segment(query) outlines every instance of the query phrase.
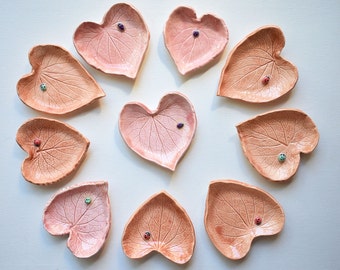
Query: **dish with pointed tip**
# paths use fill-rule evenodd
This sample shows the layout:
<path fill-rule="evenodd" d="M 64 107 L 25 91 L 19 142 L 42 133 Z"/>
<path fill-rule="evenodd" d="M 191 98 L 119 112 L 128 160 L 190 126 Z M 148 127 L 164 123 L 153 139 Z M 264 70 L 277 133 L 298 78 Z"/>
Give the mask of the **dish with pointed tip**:
<path fill-rule="evenodd" d="M 103 181 L 98 182 L 90 182 L 78 184 L 61 190 L 55 194 L 45 208 L 43 216 L 43 224 L 45 229 L 52 235 L 65 235 L 69 234 L 67 245 L 70 250 L 76 257 L 83 258 L 87 258 L 92 256 L 98 252 L 103 246 L 108 235 L 111 223 L 111 214 L 110 203 L 108 193 L 108 183 Z"/>
<path fill-rule="evenodd" d="M 195 244 L 195 234 L 193 225 L 189 217 L 186 212 L 170 195 L 163 191 L 154 195 L 147 200 L 132 216 L 125 227 L 122 239 L 122 245 L 124 253 L 129 257 L 134 259 L 143 257 L 153 251 L 157 251 L 170 260 L 179 264 L 183 264 L 189 261 L 192 256 Z"/>
<path fill-rule="evenodd" d="M 149 110 L 145 105 L 138 102 L 132 102 L 125 105 L 120 113 L 119 124 L 119 129 L 122 136 L 127 145 L 135 152 L 142 157 L 168 169 L 174 171 L 178 162 L 187 150 L 194 136 L 196 128 L 196 115 L 193 106 L 185 96 L 177 92 L 173 92 L 166 95 L 162 98 L 158 106 L 157 110 L 153 111 Z"/>
<path fill-rule="evenodd" d="M 268 102 L 276 99 L 287 93 L 294 88 L 298 78 L 298 72 L 295 66 L 280 56 L 282 50 L 285 45 L 285 39 L 281 29 L 276 26 L 267 26 L 260 28 L 248 35 L 245 39 L 238 43 L 228 56 L 226 63 L 221 74 L 217 95 L 254 103 Z"/>
<path fill-rule="evenodd" d="M 22 174 L 27 181 L 38 185 L 51 184 L 66 178 L 78 168 L 84 158 L 90 143 L 85 137 L 72 127 L 60 121 L 44 118 L 34 118 L 23 124 L 17 131 L 16 140 L 19 145 L 29 155 L 22 164 Z"/>
<path fill-rule="evenodd" d="M 255 117 L 237 125 L 237 129 L 244 153 L 255 169 L 262 175 L 270 180 L 277 181 L 283 181 L 288 179 L 294 175 L 298 168 L 300 160 L 300 153 L 311 153 L 317 145 L 319 140 L 319 134 L 315 124 L 310 117 L 300 110 L 276 110 Z"/>
<path fill-rule="evenodd" d="M 74 36 L 74 44 L 78 52 L 89 65 L 106 73 L 111 74 L 123 75 L 134 79 L 137 75 L 149 42 L 150 36 L 148 29 L 141 15 L 133 6 L 123 3 L 119 3 L 112 6 L 104 17 L 102 24 L 98 24 L 91 22 L 83 22 L 76 30 Z"/>
<path fill-rule="evenodd" d="M 222 19 L 210 14 L 206 14 L 200 18 L 197 18 L 195 11 L 191 8 L 182 6 L 175 9 L 170 15 L 166 23 L 164 31 L 164 38 L 165 44 L 179 71 L 183 76 L 204 66 L 205 66 L 221 55 L 229 39 L 229 33 L 227 27 Z"/>
<path fill-rule="evenodd" d="M 204 221 L 206 230 L 210 239 L 215 246 L 222 254 L 230 259 L 235 260 L 241 259 L 246 256 L 250 249 L 253 239 L 258 237 L 278 234 L 282 229 L 284 225 L 285 219 L 284 211 L 278 202 L 268 193 L 254 186 L 233 180 L 226 180 L 222 181 L 212 181 L 209 186 L 209 190 L 207 195 Z"/>
<path fill-rule="evenodd" d="M 52 114 L 65 114 L 76 110 L 106 95 L 94 79 L 74 57 L 67 51 L 59 46 L 51 45 L 39 45 L 32 48 L 29 54 L 29 60 L 32 66 L 32 72 L 22 77 L 17 84 L 17 92 L 20 99 L 28 106 L 36 110 Z"/>

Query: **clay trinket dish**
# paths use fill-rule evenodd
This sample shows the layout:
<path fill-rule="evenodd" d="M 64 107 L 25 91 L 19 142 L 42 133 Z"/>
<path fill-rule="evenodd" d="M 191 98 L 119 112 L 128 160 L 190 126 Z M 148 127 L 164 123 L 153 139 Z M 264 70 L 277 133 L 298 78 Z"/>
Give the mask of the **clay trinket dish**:
<path fill-rule="evenodd" d="M 93 102 L 93 101 L 105 96 L 105 94 L 94 79 L 76 59 L 67 51 L 59 46 L 51 45 L 38 45 L 31 49 L 29 56 L 29 60 L 32 66 L 32 72 L 22 77 L 17 84 L 17 92 L 20 99 L 28 106 L 36 110 L 52 114 L 65 114 L 76 110 Z"/>
<path fill-rule="evenodd" d="M 150 35 L 147 27 L 142 17 L 136 9 L 130 5 L 124 3 L 120 3 L 112 6 L 105 16 L 101 25 L 91 22 L 83 22 L 76 30 L 74 36 L 74 44 L 77 51 L 89 65 L 106 73 L 111 74 L 123 75 L 133 79 L 136 77 L 149 43 Z"/>
<path fill-rule="evenodd" d="M 234 180 L 223 180 L 221 181 L 211 181 L 206 201 L 205 216 L 204 222 L 206 230 L 210 239 L 216 248 L 225 256 L 230 259 L 235 260 L 241 259 L 245 257 L 249 251 L 254 237 L 273 235 L 278 234 L 282 229 L 284 225 L 285 219 L 284 211 L 277 201 L 268 193 L 256 187 Z"/>
<path fill-rule="evenodd" d="M 195 12 L 192 8 L 180 6 L 174 10 L 169 17 L 166 23 L 164 31 L 164 39 L 166 47 L 175 63 L 180 74 L 185 75 L 202 67 L 210 63 L 221 55 L 229 39 L 229 33 L 227 27 L 222 19 L 210 14 L 207 14 L 198 19 Z"/>
<path fill-rule="evenodd" d="M 236 45 L 229 55 L 220 77 L 220 80 L 217 95 L 241 100 L 248 102 L 257 103 L 268 102 L 276 99 L 287 93 L 294 88 L 298 78 L 298 72 L 296 67 L 291 63 L 281 57 L 280 54 L 285 44 L 285 39 L 281 29 L 276 26 L 266 26 L 256 30 L 250 34 L 242 41 Z"/>
<path fill-rule="evenodd" d="M 108 191 L 108 182 L 100 181 L 102 182 L 91 182 L 78 184 L 64 189 L 56 193 L 47 205 L 44 211 L 43 218 L 43 225 L 48 232 L 53 235 L 65 235 L 69 234 L 67 245 L 70 250 L 76 257 L 83 258 L 87 258 L 97 253 L 103 246 L 108 235 L 111 223 L 111 212 Z"/>
<path fill-rule="evenodd" d="M 34 184 L 42 185 L 55 183 L 65 178 L 75 171 L 80 165 L 85 156 L 90 143 L 85 137 L 72 127 L 62 122 L 45 118 L 34 118 L 23 124 L 18 130 L 16 136 L 16 140 L 18 144 L 24 151 L 28 153 L 28 157 L 24 161 L 21 168 L 23 177 L 28 181 Z"/>
<path fill-rule="evenodd" d="M 183 264 L 189 261 L 192 256 L 195 244 L 195 234 L 193 225 L 189 217 L 186 212 L 170 195 L 163 191 L 150 197 L 132 216 L 125 227 L 122 239 L 122 245 L 124 253 L 130 258 L 136 259 L 143 257 L 153 251 L 157 251 L 170 260 L 179 264 Z"/>
<path fill-rule="evenodd" d="M 178 162 L 187 150 L 192 140 L 195 133 L 197 123 L 196 116 L 193 106 L 185 96 L 177 92 L 173 92 L 166 95 L 162 98 L 158 106 L 157 110 L 153 111 L 149 110 L 146 106 L 138 102 L 132 102 L 125 105 L 120 113 L 119 124 L 119 130 L 126 144 L 135 152 L 142 157 L 159 165 L 174 171 Z"/>
<path fill-rule="evenodd" d="M 277 110 L 265 114 L 259 115 L 254 118 L 237 125 L 237 129 L 244 153 L 254 168 L 263 176 L 273 181 L 283 181 L 288 179 L 296 173 L 300 160 L 300 153 L 311 153 L 317 145 L 319 140 L 319 134 L 317 129 L 311 118 L 301 111 L 297 110 Z"/>

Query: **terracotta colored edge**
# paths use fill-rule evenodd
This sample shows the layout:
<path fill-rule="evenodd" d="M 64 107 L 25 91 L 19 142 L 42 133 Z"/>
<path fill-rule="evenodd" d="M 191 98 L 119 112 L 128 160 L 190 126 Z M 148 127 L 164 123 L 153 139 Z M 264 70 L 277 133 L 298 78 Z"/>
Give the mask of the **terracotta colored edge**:
<path fill-rule="evenodd" d="M 192 221 L 187 212 L 183 207 L 181 204 L 179 204 L 177 200 L 172 197 L 169 193 L 164 190 L 161 191 L 152 195 L 143 202 L 132 214 L 128 220 L 125 224 L 123 232 L 121 239 L 121 245 L 123 248 L 123 241 L 126 230 L 129 224 L 130 224 L 134 217 L 139 211 L 141 209 L 153 199 L 160 195 L 161 194 L 163 194 L 172 200 L 176 205 L 185 215 L 191 226 L 193 235 L 194 242 L 192 247 L 193 253 L 196 245 L 196 236 L 194 227 Z M 191 260 L 193 254 L 190 254 L 192 255 L 188 258 L 189 259 L 181 264 L 184 264 Z M 123 249 L 123 250 L 126 255 L 124 248 Z M 171 259 L 166 258 L 169 260 Z M 138 259 L 140 258 L 135 258 Z"/>
<path fill-rule="evenodd" d="M 166 39 L 167 40 L 168 40 L 167 36 L 165 34 L 165 30 L 167 27 L 167 21 L 166 24 L 163 30 L 163 35 L 165 46 L 170 56 L 179 72 L 182 76 L 190 75 L 198 70 L 202 69 L 202 68 L 220 57 L 225 49 L 228 43 L 229 39 L 229 30 L 225 22 L 222 18 L 215 15 L 211 13 L 204 14 L 200 17 L 197 17 L 197 14 L 194 8 L 187 6 L 180 6 L 173 10 L 170 14 L 167 20 L 168 22 L 168 20 L 173 13 L 179 9 L 184 8 L 190 9 L 192 11 L 195 16 L 195 21 L 200 22 L 204 16 L 212 16 L 220 21 L 223 25 L 226 31 L 227 35 L 228 35 L 226 44 L 221 48 L 220 52 L 217 53 L 210 61 L 195 68 L 191 70 L 186 72 L 182 72 L 178 69 L 174 59 L 173 58 L 167 45 Z"/>
<path fill-rule="evenodd" d="M 150 33 L 147 24 L 146 24 L 144 19 L 141 14 L 133 5 L 125 3 L 117 3 L 110 7 L 108 11 L 106 11 L 106 12 L 102 18 L 102 20 L 99 24 L 95 22 L 89 21 L 84 22 L 79 25 L 73 35 L 73 43 L 75 48 L 79 55 L 83 58 L 86 63 L 92 67 L 97 70 L 99 70 L 107 74 L 124 76 L 131 79 L 135 79 L 136 78 L 138 74 L 145 57 L 147 51 L 149 46 L 150 37 Z M 139 16 L 143 22 L 145 26 L 145 28 L 147 35 L 147 45 L 145 50 L 143 54 L 142 55 L 141 60 L 138 65 L 138 68 L 135 74 L 129 75 L 122 73 L 115 73 L 109 72 L 92 64 L 88 63 L 88 62 L 78 50 L 78 49 L 75 43 L 75 35 L 78 28 L 85 23 L 94 23 L 101 26 L 104 24 L 106 16 L 110 12 L 113 7 L 119 5 L 119 6 L 123 5 L 127 6 L 133 9 Z"/>
<path fill-rule="evenodd" d="M 263 193 L 266 195 L 278 205 L 282 212 L 283 216 L 283 220 L 282 225 L 280 229 L 277 233 L 270 235 L 271 236 L 279 234 L 283 229 L 285 224 L 286 216 L 284 210 L 281 205 L 271 194 L 260 188 L 253 185 L 249 184 L 236 180 L 226 179 L 228 180 L 214 180 L 210 182 L 206 199 L 205 205 L 204 222 L 204 226 L 210 240 L 214 246 L 222 255 L 226 257 L 223 253 L 219 250 L 211 240 L 209 231 L 207 228 L 208 207 L 208 203 L 210 199 L 210 187 L 215 184 L 221 183 L 226 184 L 232 184 L 242 186 L 246 188 L 254 189 Z M 227 257 L 229 259 L 235 261 L 241 260 L 245 258 L 249 252 L 251 248 L 253 240 L 256 238 L 261 237 L 261 235 L 254 237 L 251 242 L 247 251 L 243 257 L 239 258 L 231 258 Z"/>
<path fill-rule="evenodd" d="M 298 112 L 302 114 L 308 118 L 315 127 L 315 131 L 316 131 L 318 135 L 316 143 L 314 148 L 310 151 L 300 152 L 299 156 L 299 162 L 300 164 L 301 153 L 304 154 L 308 154 L 312 152 L 317 146 L 319 142 L 320 138 L 320 134 L 314 121 L 310 118 L 308 114 L 307 114 L 301 110 L 297 109 L 291 109 L 293 108 L 289 109 L 279 109 L 271 111 L 261 114 L 255 116 L 236 125 L 236 129 L 238 130 L 238 126 L 244 123 L 244 122 L 251 121 L 271 113 L 275 113 L 279 112 L 290 111 Z M 299 163 L 293 174 L 290 176 L 283 179 L 277 180 L 268 177 L 263 175 L 259 172 L 260 175 L 269 180 L 273 182 L 282 182 L 286 181 L 290 179 L 296 174 L 299 167 Z M 238 133 L 240 139 L 240 143 L 244 154 L 246 158 L 247 158 L 254 169 L 258 172 L 256 168 L 253 163 L 253 160 L 246 155 L 247 152 L 245 146 L 243 145 L 240 133 Z"/>
<path fill-rule="evenodd" d="M 106 181 L 91 181 L 89 182 L 85 182 L 77 184 L 63 188 L 53 195 L 50 199 L 45 206 L 43 211 L 43 215 L 42 219 L 45 230 L 49 233 L 45 226 L 44 217 L 47 210 L 47 209 L 53 201 L 53 200 L 61 195 L 66 192 L 83 186 L 92 186 L 103 185 L 107 192 L 108 192 L 108 182 Z M 90 256 L 90 257 L 96 254 L 102 250 L 105 245 L 107 238 L 108 238 L 112 223 L 111 206 L 110 201 L 109 194 L 108 194 L 106 202 L 106 206 L 111 211 L 107 211 L 109 212 L 108 221 L 109 221 L 108 228 L 105 234 L 105 238 L 103 244 L 98 251 L 94 254 Z M 69 234 L 71 233 L 68 233 L 64 234 L 54 234 L 54 236 L 70 235 Z M 67 245 L 69 249 L 68 243 L 67 241 Z"/>
<path fill-rule="evenodd" d="M 106 94 L 94 78 L 86 69 L 81 63 L 81 62 L 72 55 L 68 50 L 61 46 L 52 44 L 41 44 L 35 46 L 31 48 L 28 54 L 28 59 L 30 64 L 32 68 L 30 73 L 26 74 L 19 79 L 16 89 L 17 89 L 17 94 L 21 101 L 28 107 L 40 112 L 46 113 L 54 115 L 62 115 L 71 113 L 79 110 L 85 106 L 89 105 L 100 98 L 104 97 L 107 95 Z M 53 113 L 42 110 L 37 109 L 32 107 L 25 102 L 25 101 L 20 98 L 18 86 L 20 80 L 31 76 L 35 74 L 36 70 L 34 70 L 31 61 L 30 57 L 33 51 L 36 47 L 44 47 L 46 46 L 51 46 L 59 48 L 69 54 L 69 56 L 73 58 L 80 67 L 86 73 L 88 77 L 101 91 L 101 95 L 99 95 L 90 102 L 82 106 L 71 111 L 65 112 L 67 113 L 57 112 L 53 112 Z"/>
<path fill-rule="evenodd" d="M 46 118 L 42 117 L 37 117 L 28 120 L 22 124 L 19 128 L 29 122 L 33 120 L 38 120 L 42 119 L 43 120 L 47 120 L 51 122 L 56 122 L 66 126 L 67 127 L 75 132 L 83 138 L 85 139 L 86 143 L 86 147 L 82 156 L 76 164 L 74 164 L 74 168 L 70 172 L 66 174 L 62 177 L 52 182 L 44 183 L 36 183 L 26 178 L 24 179 L 33 184 L 43 186 L 47 186 L 51 184 L 54 184 L 61 181 L 65 179 L 74 173 L 79 169 L 79 167 L 85 158 L 87 152 L 90 144 L 90 141 L 83 135 L 77 130 L 73 127 L 66 123 L 53 119 Z M 21 171 L 23 171 L 23 169 L 24 161 L 30 157 L 28 155 L 22 163 L 21 167 Z M 16 137 L 16 142 L 25 153 L 27 153 L 18 142 Z"/>
<path fill-rule="evenodd" d="M 220 93 L 221 91 L 222 78 L 224 75 L 225 71 L 228 66 L 230 62 L 231 58 L 240 45 L 245 42 L 248 38 L 257 34 L 258 32 L 268 28 L 268 29 L 272 28 L 277 30 L 281 32 L 283 39 L 283 47 L 280 52 L 284 49 L 285 45 L 285 37 L 282 30 L 279 26 L 275 25 L 266 25 L 261 27 L 260 27 L 253 31 L 249 34 L 245 36 L 242 40 L 238 42 L 235 46 L 230 52 L 228 56 L 225 64 L 220 74 L 219 84 L 218 85 L 217 96 L 226 97 Z M 285 61 L 290 63 L 293 67 L 297 77 L 294 84 L 293 85 L 287 92 L 280 96 L 272 100 L 258 102 L 247 101 L 245 102 L 257 104 L 260 103 L 268 103 L 280 98 L 284 96 L 290 92 L 295 87 L 298 80 L 299 73 L 297 67 L 291 62 L 285 59 L 284 58 Z M 241 100 L 243 99 L 235 98 L 231 98 L 234 99 Z"/>

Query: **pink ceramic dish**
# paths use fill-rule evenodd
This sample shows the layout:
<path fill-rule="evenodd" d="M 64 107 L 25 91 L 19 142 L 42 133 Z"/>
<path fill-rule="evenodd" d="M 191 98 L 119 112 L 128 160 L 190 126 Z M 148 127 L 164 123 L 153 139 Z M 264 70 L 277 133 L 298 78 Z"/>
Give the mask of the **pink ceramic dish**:
<path fill-rule="evenodd" d="M 268 193 L 258 188 L 238 181 L 229 180 L 223 181 L 214 181 L 210 184 L 206 202 L 205 217 L 205 227 L 209 237 L 214 245 L 222 254 L 230 259 L 236 260 L 241 259 L 246 256 L 250 249 L 252 242 L 255 237 L 278 234 L 282 229 L 284 225 L 285 219 L 284 211 L 278 202 Z"/>
<path fill-rule="evenodd" d="M 91 22 L 85 22 L 80 25 L 75 32 L 74 37 L 74 44 L 78 52 L 85 60 L 89 64 L 95 68 L 107 73 L 112 74 L 124 75 L 130 78 L 135 78 L 137 74 L 145 54 L 149 42 L 150 36 L 148 29 L 142 17 L 136 9 L 130 5 L 124 3 L 120 3 L 112 6 L 105 16 L 102 25 Z"/>
<path fill-rule="evenodd" d="M 81 258 L 87 258 L 97 253 L 103 246 L 108 235 L 111 223 L 111 212 L 108 191 L 108 182 L 89 182 L 72 186 L 64 189 L 56 193 L 46 207 L 43 216 L 43 223 L 46 230 L 53 235 L 63 235 L 70 234 L 67 243 L 68 247 L 75 256 Z"/>
<path fill-rule="evenodd" d="M 194 10 L 190 8 L 181 6 L 174 10 L 169 17 L 166 23 L 164 31 L 164 36 L 165 44 L 179 71 L 183 76 L 202 67 L 213 61 L 215 59 L 223 52 L 229 39 L 229 35 L 228 30 L 223 20 L 211 14 L 207 14 L 198 19 Z"/>
<path fill-rule="evenodd" d="M 166 95 L 162 98 L 156 111 L 149 110 L 146 106 L 138 102 L 132 102 L 125 105 L 121 112 L 119 120 L 119 127 L 121 135 L 128 146 L 139 155 L 144 158 L 171 170 L 174 171 L 178 162 L 187 150 L 195 133 L 196 127 L 196 115 L 193 106 L 185 96 L 179 93 L 174 92 Z"/>
<path fill-rule="evenodd" d="M 28 106 L 36 110 L 52 114 L 63 114 L 71 112 L 80 108 L 106 95 L 94 79 L 83 67 L 69 52 L 62 48 L 54 45 L 39 45 L 31 49 L 29 56 L 29 60 L 32 66 L 32 72 L 26 75 L 19 80 L 17 86 L 17 92 L 20 99 Z"/>
<path fill-rule="evenodd" d="M 311 153 L 317 145 L 319 140 L 319 134 L 317 129 L 311 118 L 301 111 L 297 110 L 277 110 L 257 116 L 254 118 L 237 125 L 237 129 L 244 153 L 250 162 L 260 174 L 269 179 L 275 181 L 280 181 L 287 180 L 295 174 L 298 168 L 300 160 L 300 153 Z"/>
<path fill-rule="evenodd" d="M 298 72 L 295 66 L 280 56 L 281 51 L 285 44 L 285 39 L 281 29 L 275 26 L 266 26 L 256 30 L 247 36 L 244 40 L 237 44 L 229 55 L 220 77 L 219 87 L 217 95 L 254 103 L 268 102 L 277 99 L 294 88 L 298 78 Z"/>
<path fill-rule="evenodd" d="M 45 118 L 34 118 L 23 124 L 17 131 L 16 140 L 21 148 L 28 153 L 28 157 L 24 161 L 22 165 L 22 173 L 25 179 L 30 182 L 39 185 L 55 183 L 65 178 L 75 171 L 80 165 L 85 156 L 90 143 L 85 137 L 72 127 L 64 123 L 58 121 Z"/>
<path fill-rule="evenodd" d="M 195 234 L 193 225 L 189 217 L 186 212 L 170 195 L 163 191 L 153 196 L 146 201 L 132 216 L 125 227 L 122 239 L 122 245 L 124 253 L 129 257 L 134 259 L 143 257 L 153 251 L 157 251 L 170 260 L 179 264 L 183 264 L 189 261 L 192 256 L 195 244 Z"/>

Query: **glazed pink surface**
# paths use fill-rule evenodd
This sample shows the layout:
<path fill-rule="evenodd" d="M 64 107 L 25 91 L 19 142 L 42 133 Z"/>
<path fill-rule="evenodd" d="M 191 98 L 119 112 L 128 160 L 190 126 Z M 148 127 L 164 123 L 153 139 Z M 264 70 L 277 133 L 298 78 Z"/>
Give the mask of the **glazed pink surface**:
<path fill-rule="evenodd" d="M 185 96 L 179 93 L 169 93 L 162 98 L 158 106 L 157 110 L 153 111 L 149 110 L 146 106 L 138 102 L 132 102 L 125 105 L 120 113 L 119 126 L 120 132 L 125 142 L 131 149 L 144 158 L 171 170 L 175 170 L 177 164 L 189 146 L 195 133 L 196 127 L 196 115 L 193 106 Z"/>
<path fill-rule="evenodd" d="M 250 162 L 260 174 L 269 179 L 275 181 L 280 181 L 287 180 L 295 174 L 298 168 L 300 161 L 300 153 L 310 153 L 317 146 L 319 139 L 319 134 L 317 129 L 310 117 L 303 112 L 298 110 L 278 110 L 263 114 L 237 125 L 237 129 L 244 153 Z M 285 160 L 279 160 L 279 154 L 285 154 Z"/>
<path fill-rule="evenodd" d="M 284 226 L 285 218 L 284 211 L 277 201 L 269 194 L 258 188 L 238 181 L 230 180 L 214 181 L 210 183 L 209 189 L 206 202 L 205 217 L 205 227 L 209 237 L 217 249 L 225 256 L 234 260 L 241 259 L 246 256 L 250 249 L 252 241 L 255 237 L 278 234 Z"/>
<path fill-rule="evenodd" d="M 186 7 L 179 7 L 172 12 L 167 21 L 164 31 L 164 36 L 165 44 L 179 71 L 183 75 L 202 67 L 206 65 L 219 56 L 223 51 L 229 39 L 229 35 L 228 30 L 223 20 L 211 14 L 207 14 L 198 19 L 195 12 L 193 9 Z M 197 31 L 195 35 L 194 31 Z"/>
<path fill-rule="evenodd" d="M 88 182 L 66 188 L 56 193 L 46 207 L 44 211 L 43 222 L 45 228 L 51 235 L 61 235 L 70 234 L 67 243 L 68 247 L 75 256 L 81 258 L 87 258 L 97 253 L 102 248 L 109 232 L 111 221 L 111 215 L 110 204 L 108 194 L 108 182 Z"/>
<path fill-rule="evenodd" d="M 218 91 L 217 95 L 254 103 L 268 102 L 278 98 L 285 94 L 294 88 L 298 78 L 298 72 L 295 66 L 280 56 L 282 50 L 285 45 L 285 39 L 281 29 L 275 26 L 266 26 L 260 28 L 248 35 L 245 39 L 238 43 L 229 55 L 225 65 L 221 74 Z"/>
<path fill-rule="evenodd" d="M 145 202 L 132 216 L 125 227 L 122 240 L 122 245 L 124 253 L 131 258 L 141 258 L 153 251 L 157 251 L 170 260 L 180 264 L 188 262 L 192 256 L 195 244 L 195 234 L 193 225 L 189 217 L 186 212 L 170 195 L 165 192 L 161 192 L 154 195 Z"/>
<path fill-rule="evenodd" d="M 26 180 L 35 184 L 51 184 L 59 181 L 67 177 L 79 167 L 88 149 L 90 143 L 85 137 L 72 127 L 60 121 L 44 118 L 34 118 L 23 124 L 17 131 L 16 140 L 21 148 L 29 154 L 22 164 L 22 174 Z"/>
<path fill-rule="evenodd" d="M 19 97 L 25 104 L 34 109 L 40 111 L 53 114 L 63 114 L 71 112 L 80 108 L 92 102 L 97 99 L 106 95 L 94 79 L 70 53 L 61 47 L 53 45 L 39 45 L 32 48 L 29 54 L 29 60 L 32 66 L 32 72 L 22 77 L 17 84 L 17 92 Z M 43 83 L 45 88 L 41 87 Z"/>
<path fill-rule="evenodd" d="M 85 22 L 80 25 L 75 32 L 74 37 L 74 44 L 79 54 L 92 66 L 106 73 L 113 74 L 124 75 L 131 78 L 135 78 L 137 74 L 141 64 L 149 42 L 150 36 L 148 29 L 142 17 L 134 7 L 124 3 L 120 3 L 112 6 L 105 16 L 101 25 L 91 22 Z"/>

